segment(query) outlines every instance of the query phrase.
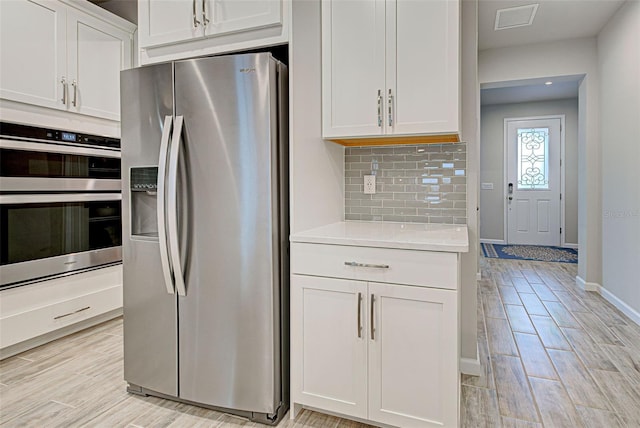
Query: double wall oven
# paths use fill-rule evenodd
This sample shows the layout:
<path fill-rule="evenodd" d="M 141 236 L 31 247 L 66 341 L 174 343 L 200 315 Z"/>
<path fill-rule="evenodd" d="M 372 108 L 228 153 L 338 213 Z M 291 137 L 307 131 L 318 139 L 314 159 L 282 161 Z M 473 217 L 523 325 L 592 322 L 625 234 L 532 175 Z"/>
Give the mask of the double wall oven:
<path fill-rule="evenodd" d="M 121 176 L 120 143 L 119 139 L 0 122 L 0 288 L 7 288 L 121 262 Z"/>

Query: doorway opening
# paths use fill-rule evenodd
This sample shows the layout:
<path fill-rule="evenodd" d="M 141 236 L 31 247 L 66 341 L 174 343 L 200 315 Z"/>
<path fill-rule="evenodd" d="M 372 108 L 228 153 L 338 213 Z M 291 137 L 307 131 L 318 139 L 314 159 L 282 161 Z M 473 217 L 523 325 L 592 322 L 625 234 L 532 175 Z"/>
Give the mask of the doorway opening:
<path fill-rule="evenodd" d="M 507 185 L 504 221 L 506 244 L 557 246 L 561 246 L 564 208 L 562 198 L 562 189 L 564 182 L 563 158 L 564 154 L 564 115 L 553 116 L 513 118 L 504 118 L 504 151 L 505 155 L 504 166 L 505 177 L 504 181 Z"/>
<path fill-rule="evenodd" d="M 583 76 L 564 76 L 552 78 L 544 78 L 483 84 L 481 90 L 480 239 L 481 243 L 541 245 L 578 249 L 578 164 L 580 117 L 579 87 Z M 544 84 L 553 79 L 553 86 Z"/>

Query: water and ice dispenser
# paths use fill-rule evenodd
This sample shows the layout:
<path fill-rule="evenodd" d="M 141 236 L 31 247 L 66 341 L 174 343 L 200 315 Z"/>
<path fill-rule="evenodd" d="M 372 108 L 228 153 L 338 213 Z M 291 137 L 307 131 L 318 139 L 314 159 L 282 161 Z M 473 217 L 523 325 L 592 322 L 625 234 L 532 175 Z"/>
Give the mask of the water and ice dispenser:
<path fill-rule="evenodd" d="M 131 236 L 144 239 L 158 238 L 157 205 L 157 185 L 158 167 L 134 167 L 130 171 L 131 215 Z"/>

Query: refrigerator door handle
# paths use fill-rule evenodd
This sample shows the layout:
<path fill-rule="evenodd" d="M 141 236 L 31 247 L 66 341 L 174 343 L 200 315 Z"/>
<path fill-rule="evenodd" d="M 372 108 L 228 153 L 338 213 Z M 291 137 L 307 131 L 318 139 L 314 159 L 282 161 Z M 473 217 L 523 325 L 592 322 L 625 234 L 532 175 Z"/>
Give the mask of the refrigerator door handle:
<path fill-rule="evenodd" d="M 173 275 L 177 293 L 180 296 L 186 296 L 186 290 L 180 257 L 179 248 L 177 212 L 177 192 L 178 160 L 182 138 L 183 116 L 176 116 L 168 159 L 168 186 L 167 221 L 169 241 L 169 255 L 171 259 L 171 264 L 173 268 Z"/>
<path fill-rule="evenodd" d="M 170 138 L 173 118 L 172 116 L 165 116 L 164 125 L 162 134 L 158 166 L 157 193 L 157 211 L 158 235 L 160 254 L 160 258 L 165 285 L 169 294 L 175 294 L 168 252 L 168 240 L 166 228 L 166 219 L 165 215 L 166 207 L 166 190 L 166 176 L 169 139 Z"/>

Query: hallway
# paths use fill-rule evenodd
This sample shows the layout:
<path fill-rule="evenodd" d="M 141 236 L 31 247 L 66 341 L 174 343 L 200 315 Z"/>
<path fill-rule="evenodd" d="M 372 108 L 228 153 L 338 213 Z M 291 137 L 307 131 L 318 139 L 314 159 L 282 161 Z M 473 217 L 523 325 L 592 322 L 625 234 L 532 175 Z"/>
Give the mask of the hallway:
<path fill-rule="evenodd" d="M 484 372 L 480 377 L 462 376 L 461 416 L 463 427 L 608 427 L 640 427 L 640 328 L 596 293 L 582 291 L 575 284 L 577 264 L 534 262 L 498 259 L 482 259 L 482 279 L 478 285 L 478 320 L 479 350 Z"/>

